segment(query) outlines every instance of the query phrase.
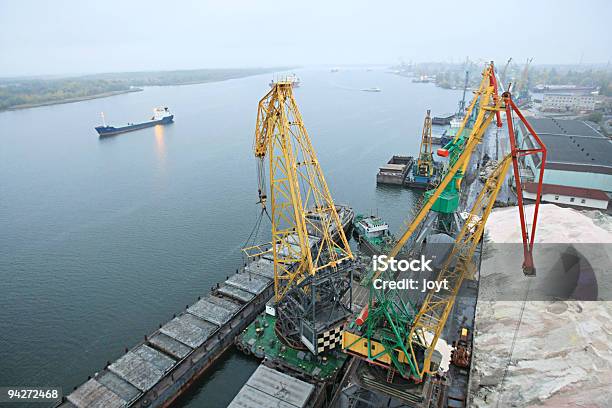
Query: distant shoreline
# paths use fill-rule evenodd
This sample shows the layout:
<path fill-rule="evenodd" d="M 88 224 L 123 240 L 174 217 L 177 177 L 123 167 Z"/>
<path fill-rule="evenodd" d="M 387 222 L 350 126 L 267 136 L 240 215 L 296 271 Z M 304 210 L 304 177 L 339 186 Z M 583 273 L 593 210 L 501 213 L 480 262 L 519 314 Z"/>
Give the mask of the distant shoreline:
<path fill-rule="evenodd" d="M 0 78 L 0 111 L 11 111 L 62 104 L 73 103 L 119 95 L 127 93 L 143 91 L 145 87 L 156 86 L 174 86 L 191 85 L 223 81 L 288 70 L 292 67 L 275 67 L 273 68 L 238 69 L 203 69 L 197 70 L 126 72 L 99 74 L 52 79 L 38 79 Z M 90 95 L 77 95 L 87 93 Z"/>
<path fill-rule="evenodd" d="M 8 108 L 4 109 L 4 111 L 11 111 L 20 110 L 53 105 L 73 103 L 89 100 L 103 98 L 134 92 L 139 92 L 145 90 L 142 88 L 134 88 L 130 89 L 117 91 L 106 92 L 87 96 L 71 98 L 57 100 L 37 103 L 31 104 L 25 104 L 13 106 Z"/>

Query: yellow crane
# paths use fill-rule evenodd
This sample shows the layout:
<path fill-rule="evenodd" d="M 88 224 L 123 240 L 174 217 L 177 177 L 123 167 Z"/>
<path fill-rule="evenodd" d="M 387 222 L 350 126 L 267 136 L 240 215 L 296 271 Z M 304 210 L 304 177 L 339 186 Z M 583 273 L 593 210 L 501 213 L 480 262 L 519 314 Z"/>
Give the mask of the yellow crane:
<path fill-rule="evenodd" d="M 339 216 L 293 94 L 291 81 L 276 81 L 270 91 L 259 101 L 254 146 L 254 153 L 257 159 L 260 177 L 259 196 L 260 202 L 265 208 L 267 199 L 264 173 L 267 167 L 269 180 L 272 233 L 271 247 L 264 248 L 257 246 L 244 249 L 249 256 L 259 256 L 265 253 L 273 253 L 275 300 L 278 304 L 289 290 L 309 276 L 313 276 L 322 269 L 336 266 L 353 257 L 352 253 L 340 221 Z M 321 241 L 311 249 L 313 236 Z M 337 235 L 335 241 L 332 233 Z"/>
<path fill-rule="evenodd" d="M 390 257 L 397 256 L 442 195 L 448 192 L 446 188 L 464 172 L 477 145 L 481 142 L 486 130 L 495 117 L 501 123 L 500 113 L 505 111 L 511 150 L 487 180 L 466 220 L 457 234 L 452 252 L 446 261 L 438 277 L 438 282 L 447 279 L 451 287 L 440 294 L 429 293 L 416 313 L 407 309 L 405 299 L 398 300 L 384 291 L 371 290 L 368 306 L 362 310 L 354 324 L 343 335 L 343 347 L 345 351 L 364 359 L 371 363 L 388 368 L 390 372 L 398 371 L 403 377 L 421 381 L 430 370 L 431 358 L 437 341 L 443 329 L 463 279 L 471 273 L 473 255 L 482 236 L 486 222 L 505 177 L 509 164 L 513 163 L 525 259 L 522 267 L 526 275 L 534 273 L 532 253 L 546 157 L 546 148 L 513 102 L 510 93 L 506 92 L 500 97 L 497 93 L 497 85 L 492 62 L 484 71 L 481 86 L 470 106 L 455 141 L 459 140 L 467 119 L 479 100 L 479 110 L 472 129 L 456 159 L 452 160 L 449 168 L 437 188 L 433 191 L 408 228 L 402 235 L 390 253 Z M 518 169 L 518 157 L 531 154 L 541 154 L 541 165 L 531 234 L 527 231 L 523 207 L 521 182 Z M 539 147 L 530 149 L 517 148 L 512 113 L 516 113 Z M 370 282 L 374 282 L 382 274 L 379 270 L 374 272 Z"/>
<path fill-rule="evenodd" d="M 434 168 L 432 142 L 432 127 L 431 129 L 432 122 L 429 109 L 427 112 L 423 125 L 419 156 L 417 162 L 417 171 L 415 176 L 426 178 L 425 182 L 428 183 L 433 174 Z"/>
<path fill-rule="evenodd" d="M 484 232 L 485 225 L 489 216 L 512 161 L 512 157 L 509 153 L 498 165 L 486 181 L 484 186 L 474 203 L 467 218 L 457 236 L 452 250 L 435 281 L 446 283 L 449 290 L 429 291 L 411 326 L 408 345 L 417 374 L 416 378 L 421 378 L 430 373 L 431 359 L 437 343 L 450 313 L 463 280 L 474 276 L 476 266 L 473 261 L 475 252 Z M 418 358 L 418 353 L 423 353 L 423 359 Z"/>
<path fill-rule="evenodd" d="M 395 305 L 406 302 L 390 299 L 384 292 L 371 290 L 369 303 L 360 314 L 361 325 L 343 333 L 343 348 L 348 352 L 370 361 L 399 371 L 402 376 L 420 379 L 418 365 L 412 358 L 410 328 L 415 312 L 411 310 L 399 310 Z M 495 83 L 491 79 L 494 71 L 492 63 L 484 69 L 482 82 L 473 99 L 454 140 L 450 144 L 455 151 L 446 173 L 435 190 L 426 194 L 427 199 L 409 226 L 389 253 L 389 257 L 395 258 L 425 219 L 438 200 L 446 200 L 448 196 L 457 195 L 462 175 L 476 147 L 481 141 L 486 130 L 501 109 L 502 100 L 497 96 Z M 478 105 L 478 113 L 471 131 L 467 137 L 462 135 L 466 122 Z M 375 270 L 369 282 L 373 282 L 381 276 L 382 270 Z M 388 327 L 393 328 L 392 333 L 386 333 Z"/>
<path fill-rule="evenodd" d="M 351 269 L 353 256 L 343 228 L 353 210 L 335 205 L 293 94 L 294 80 L 272 81 L 270 91 L 259 101 L 253 151 L 258 163 L 259 199 L 263 212 L 269 212 L 272 238 L 271 243 L 244 248 L 246 256 L 272 258 L 274 271 L 274 305 L 266 310 L 266 318 L 273 331 L 272 335 L 285 347 L 298 351 L 308 350 L 315 355 L 323 354 L 337 347 L 341 340 L 341 330 L 351 313 Z M 272 359 L 276 359 L 276 340 L 261 345 L 260 352 Z M 252 324 L 260 334 L 259 320 Z"/>
<path fill-rule="evenodd" d="M 447 189 L 451 182 L 455 183 L 453 193 L 457 193 L 473 152 L 481 141 L 487 128 L 496 117 L 500 124 L 499 114 L 503 100 L 497 94 L 497 86 L 494 79 L 494 68 L 492 63 L 483 70 L 483 78 L 479 87 L 453 140 L 445 148 L 450 146 L 448 150 L 456 149 L 456 156 L 450 158 L 450 166 L 435 190 L 429 196 L 427 200 L 389 254 L 390 258 L 397 256 L 419 226 L 440 197 L 444 200 L 449 191 Z M 463 136 L 468 119 L 478 104 L 478 113 L 471 131 L 467 137 Z M 446 149 L 439 149 L 438 154 L 449 156 Z"/>

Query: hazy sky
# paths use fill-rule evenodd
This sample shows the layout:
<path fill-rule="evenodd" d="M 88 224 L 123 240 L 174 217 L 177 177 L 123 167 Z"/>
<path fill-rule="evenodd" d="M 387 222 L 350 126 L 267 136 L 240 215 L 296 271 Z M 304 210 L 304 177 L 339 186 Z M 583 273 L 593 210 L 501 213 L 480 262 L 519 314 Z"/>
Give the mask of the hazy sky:
<path fill-rule="evenodd" d="M 337 1 L 333 0 L 271 1 L 260 0 L 174 1 L 93 0 L 63 1 L 0 0 L 0 76 L 220 67 L 245 67 L 282 65 L 396 63 L 402 58 L 406 61 L 461 61 L 467 56 L 474 60 L 494 59 L 501 63 L 511 56 L 517 62 L 533 55 L 535 63 L 607 62 L 612 57 L 612 0 L 555 1 L 551 0 L 505 1 L 456 0 L 438 1 Z"/>

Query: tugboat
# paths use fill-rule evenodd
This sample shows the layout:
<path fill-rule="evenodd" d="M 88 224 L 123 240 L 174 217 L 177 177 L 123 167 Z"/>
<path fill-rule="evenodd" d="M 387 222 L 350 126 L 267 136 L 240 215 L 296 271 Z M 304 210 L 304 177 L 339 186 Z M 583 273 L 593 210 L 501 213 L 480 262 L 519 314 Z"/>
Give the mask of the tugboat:
<path fill-rule="evenodd" d="M 158 107 L 154 109 L 154 114 L 149 121 L 138 123 L 129 123 L 125 126 L 119 127 L 108 126 L 105 121 L 104 113 L 102 113 L 102 117 L 103 125 L 94 128 L 99 133 L 99 137 L 103 137 L 115 135 L 158 125 L 165 125 L 173 122 L 174 115 L 170 113 L 168 107 Z"/>
<path fill-rule="evenodd" d="M 380 218 L 380 217 L 372 215 L 371 216 L 357 215 L 354 221 L 354 232 L 360 245 L 367 254 L 372 255 L 387 254 L 392 248 L 395 242 L 394 238 L 389 231 L 389 225 Z"/>

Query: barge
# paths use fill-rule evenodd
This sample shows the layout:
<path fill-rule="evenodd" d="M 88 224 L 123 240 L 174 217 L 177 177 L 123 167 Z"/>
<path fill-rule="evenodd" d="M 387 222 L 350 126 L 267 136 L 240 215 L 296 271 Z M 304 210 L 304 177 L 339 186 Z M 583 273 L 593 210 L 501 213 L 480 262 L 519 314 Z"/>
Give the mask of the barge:
<path fill-rule="evenodd" d="M 444 126 L 446 125 L 450 125 L 455 116 L 455 114 L 445 114 L 441 116 L 434 116 L 432 119 L 432 124 L 435 125 L 440 125 Z"/>
<path fill-rule="evenodd" d="M 387 163 L 380 167 L 376 177 L 377 184 L 403 185 L 407 176 L 411 170 L 414 163 L 414 158 L 410 156 L 393 155 Z"/>

